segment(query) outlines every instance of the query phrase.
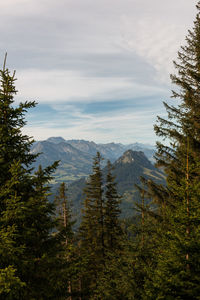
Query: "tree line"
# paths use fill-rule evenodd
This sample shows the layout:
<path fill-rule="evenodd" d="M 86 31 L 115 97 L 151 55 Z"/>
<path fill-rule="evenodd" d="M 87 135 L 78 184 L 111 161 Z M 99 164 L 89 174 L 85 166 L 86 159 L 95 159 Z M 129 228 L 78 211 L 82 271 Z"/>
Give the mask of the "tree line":
<path fill-rule="evenodd" d="M 141 202 L 136 205 L 137 215 L 131 220 L 120 220 L 120 204 L 123 200 L 118 194 L 111 163 L 107 162 L 107 177 L 103 179 L 101 164 L 102 158 L 99 152 L 94 159 L 92 173 L 88 178 L 84 192 L 85 196 L 80 227 L 75 231 L 72 213 L 65 183 L 60 184 L 59 192 L 53 203 L 48 200 L 50 192 L 49 185 L 58 162 L 44 169 L 40 167 L 36 172 L 30 166 L 38 156 L 31 153 L 30 148 L 33 142 L 31 138 L 22 134 L 22 128 L 26 124 L 25 115 L 28 109 L 35 106 L 36 102 L 27 102 L 14 105 L 14 97 L 17 92 L 15 86 L 15 73 L 11 74 L 5 63 L 0 73 L 1 84 L 0 89 L 0 299 L 10 300 L 25 299 L 35 300 L 52 299 L 84 300 L 179 299 L 200 299 L 200 95 L 200 2 L 197 3 L 197 14 L 193 29 L 188 32 L 186 43 L 178 53 L 178 60 L 174 62 L 176 73 L 170 77 L 176 88 L 171 94 L 177 104 L 171 105 L 164 103 L 167 113 L 167 118 L 158 117 L 154 132 L 164 141 L 157 143 L 156 165 L 166 173 L 166 185 L 159 185 L 152 181 L 141 177 L 141 184 L 137 187 L 141 195 Z"/>

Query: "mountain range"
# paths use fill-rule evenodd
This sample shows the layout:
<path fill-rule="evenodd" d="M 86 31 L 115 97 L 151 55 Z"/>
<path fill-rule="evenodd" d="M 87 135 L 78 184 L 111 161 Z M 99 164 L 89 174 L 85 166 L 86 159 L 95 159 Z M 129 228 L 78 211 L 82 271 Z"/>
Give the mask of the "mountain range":
<path fill-rule="evenodd" d="M 148 179 L 152 179 L 158 183 L 165 184 L 165 177 L 162 171 L 157 169 L 153 164 L 153 156 L 155 152 L 155 148 L 150 145 L 136 143 L 125 145 L 118 143 L 97 144 L 93 142 L 82 140 L 66 140 L 61 137 L 52 137 L 46 140 L 35 142 L 32 147 L 31 152 L 34 153 L 41 153 L 34 164 L 33 166 L 36 170 L 40 164 L 43 167 L 50 165 L 55 161 L 59 160 L 60 163 L 54 175 L 54 178 L 52 182 L 52 195 L 50 201 L 53 198 L 61 182 L 65 182 L 68 187 L 68 196 L 73 205 L 73 212 L 79 223 L 81 218 L 81 212 L 84 196 L 83 190 L 86 184 L 86 180 L 88 176 L 92 171 L 93 158 L 96 156 L 97 150 L 105 158 L 102 163 L 102 167 L 103 177 L 106 178 L 106 161 L 109 159 L 113 165 L 114 169 L 113 173 L 114 173 L 116 180 L 118 192 L 122 197 L 121 208 L 123 217 L 130 217 L 133 213 L 133 207 L 135 203 L 140 201 L 140 194 L 134 185 L 140 185 L 140 177 L 142 176 Z"/>
<path fill-rule="evenodd" d="M 115 161 L 127 150 L 142 151 L 150 161 L 153 161 L 153 156 L 155 152 L 155 148 L 151 145 L 136 143 L 125 145 L 118 143 L 97 144 L 91 141 L 79 140 L 66 140 L 61 137 L 51 137 L 46 140 L 42 141 L 38 141 L 34 143 L 31 149 L 31 153 L 41 153 L 41 154 L 33 165 L 36 170 L 40 164 L 43 168 L 51 164 L 58 159 L 60 162 L 54 176 L 54 183 L 59 183 L 64 181 L 70 183 L 74 181 L 88 176 L 91 172 L 93 158 L 96 154 L 98 150 L 105 159 L 105 165 L 108 158 L 112 163 Z"/>
<path fill-rule="evenodd" d="M 156 183 L 161 184 L 165 184 L 165 175 L 159 170 L 153 166 L 153 165 L 141 151 L 137 151 L 127 150 L 124 154 L 113 163 L 113 173 L 115 176 L 115 180 L 117 184 L 117 189 L 119 194 L 122 198 L 121 204 L 122 216 L 127 218 L 133 214 L 133 210 L 134 204 L 140 202 L 140 196 L 138 191 L 135 185 L 140 185 L 140 177 L 142 176 L 147 179 L 153 179 Z M 84 194 L 83 190 L 86 184 L 86 178 L 80 178 L 82 179 L 73 182 L 69 185 L 68 190 L 68 195 L 73 204 L 73 209 L 76 216 L 78 220 L 80 219 L 81 209 L 83 202 L 84 198 Z M 107 172 L 107 168 L 105 166 L 102 171 L 104 180 L 105 180 Z M 145 202 L 149 201 L 147 198 Z"/>

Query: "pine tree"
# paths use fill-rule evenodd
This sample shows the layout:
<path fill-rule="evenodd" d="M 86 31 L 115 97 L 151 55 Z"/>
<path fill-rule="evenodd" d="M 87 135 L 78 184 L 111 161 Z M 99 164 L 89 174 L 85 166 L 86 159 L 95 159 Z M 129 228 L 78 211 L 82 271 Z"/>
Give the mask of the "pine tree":
<path fill-rule="evenodd" d="M 132 265 L 128 263 L 127 252 L 128 254 L 127 247 L 125 245 L 128 241 L 122 229 L 122 222 L 120 219 L 121 210 L 120 208 L 121 198 L 118 193 L 117 188 L 117 184 L 115 181 L 115 177 L 113 174 L 114 169 L 109 160 L 105 169 L 107 174 L 105 179 L 105 183 L 103 187 L 104 193 L 104 208 L 104 217 L 105 239 L 105 249 L 104 266 L 102 270 L 98 273 L 98 278 L 96 288 L 93 292 L 93 297 L 90 299 L 107 299 L 111 300 L 118 299 L 133 299 L 131 295 L 132 293 L 132 282 L 130 281 L 132 272 Z"/>
<path fill-rule="evenodd" d="M 186 38 L 186 45 L 182 47 L 178 54 L 178 62 L 174 62 L 177 70 L 177 74 L 171 76 L 172 82 L 180 89 L 173 92 L 172 98 L 179 99 L 179 105 L 175 106 L 169 106 L 166 102 L 164 104 L 168 113 L 168 119 L 158 118 L 158 123 L 155 127 L 156 134 L 160 137 L 170 140 L 170 145 L 167 146 L 161 143 L 157 143 L 157 152 L 156 157 L 158 166 L 164 168 L 167 178 L 167 187 L 158 187 L 152 182 L 148 183 L 148 193 L 152 196 L 157 207 L 154 215 L 154 219 L 157 223 L 156 235 L 160 246 L 157 246 L 157 258 L 155 261 L 154 269 L 149 267 L 149 273 L 145 285 L 146 299 L 199 299 L 200 265 L 199 257 L 200 247 L 199 241 L 200 217 L 200 206 L 199 202 L 200 188 L 200 75 L 200 2 L 198 2 L 197 9 L 198 11 L 193 30 L 189 32 Z"/>
<path fill-rule="evenodd" d="M 122 230 L 119 218 L 121 213 L 120 206 L 120 197 L 117 191 L 116 182 L 115 183 L 115 178 L 112 173 L 113 168 L 109 160 L 107 163 L 107 174 L 105 190 L 105 215 L 104 219 L 105 227 L 105 232 L 106 246 L 107 250 L 112 252 L 116 250 L 119 250 L 121 246 L 120 245 L 122 234 Z"/>
<path fill-rule="evenodd" d="M 58 229 L 61 234 L 63 234 L 63 241 L 64 239 L 66 245 L 71 242 L 71 241 L 73 238 L 73 230 L 72 228 L 75 222 L 73 221 L 72 220 L 72 209 L 67 196 L 67 188 L 65 182 L 61 183 L 59 188 L 59 192 L 55 199 L 55 202 L 57 210 L 59 220 Z"/>
<path fill-rule="evenodd" d="M 145 198 L 144 188 L 138 187 L 141 193 L 141 203 L 136 203 L 134 210 L 136 211 L 134 221 L 129 225 L 128 230 L 130 235 L 128 242 L 129 247 L 126 255 L 130 258 L 128 262 L 132 267 L 130 283 L 131 281 L 134 288 L 132 292 L 133 299 L 143 299 L 144 293 L 144 284 L 148 277 L 148 270 L 156 268 L 156 258 L 159 250 L 159 242 L 157 232 L 157 226 L 159 222 L 157 219 L 154 211 L 150 209 L 149 205 L 145 202 L 149 202 Z"/>
<path fill-rule="evenodd" d="M 20 299 L 21 295 L 21 289 L 25 287 L 26 285 L 23 279 L 18 272 L 18 267 L 24 254 L 24 246 L 21 242 L 19 246 L 18 240 L 20 235 L 19 230 L 20 223 L 24 221 L 24 210 L 26 209 L 21 197 L 17 192 L 17 186 L 19 185 L 19 181 L 22 177 L 24 172 L 21 169 L 19 163 L 13 164 L 10 168 L 10 175 L 13 175 L 11 180 L 7 180 L 5 184 L 1 186 L 0 193 L 1 204 L 0 225 L 0 264 L 1 268 L 0 271 L 0 294 L 3 299 Z"/>
<path fill-rule="evenodd" d="M 23 116 L 27 109 L 35 106 L 35 102 L 28 102 L 21 104 L 15 109 L 12 105 L 14 101 L 13 98 L 16 93 L 16 90 L 14 85 L 15 77 L 14 79 L 15 74 L 11 75 L 5 66 L 6 58 L 5 59 L 3 70 L 0 70 L 1 85 L 0 90 L 0 166 L 1 170 L 0 181 L 0 212 L 1 250 L 1 272 L 2 276 L 0 277 L 1 289 L 1 293 L 5 299 L 7 294 L 12 295 L 13 299 L 19 297 L 20 287 L 24 287 L 25 283 L 16 274 L 17 272 L 16 263 L 19 263 L 19 258 L 24 251 L 22 243 L 20 247 L 17 247 L 18 228 L 17 228 L 23 218 L 24 209 L 24 204 L 18 192 L 17 188 L 20 184 L 19 182 L 25 175 L 24 167 L 22 165 L 27 166 L 31 164 L 35 157 L 29 153 L 31 142 L 28 137 L 21 134 L 21 129 L 25 124 Z M 11 288 L 7 289 L 4 295 L 4 287 L 5 276 L 8 276 L 6 285 Z M 13 294 L 13 289 L 18 290 L 17 293 Z M 18 224 L 12 221 L 14 217 Z M 17 284 L 19 284 L 19 289 L 17 289 Z M 11 282 L 8 281 L 10 277 Z"/>
<path fill-rule="evenodd" d="M 85 260 L 85 266 L 83 265 L 82 279 L 83 293 L 83 299 L 114 299 L 121 298 L 126 299 L 127 288 L 127 278 L 125 274 L 129 268 L 126 264 L 124 259 L 122 258 L 124 254 L 124 236 L 121 225 L 120 216 L 120 203 L 121 199 L 118 194 L 115 179 L 112 173 L 113 168 L 110 162 L 108 161 L 106 170 L 107 174 L 106 178 L 103 178 L 101 167 L 101 157 L 98 152 L 94 160 L 93 169 L 93 173 L 88 179 L 85 191 L 86 195 L 84 206 L 82 221 L 80 228 L 81 248 L 82 259 Z M 122 273 L 126 279 L 126 280 L 122 280 Z"/>
<path fill-rule="evenodd" d="M 56 226 L 56 221 L 54 217 L 54 205 L 48 202 L 48 198 L 49 192 L 48 183 L 55 168 L 56 164 L 43 170 L 41 168 L 33 175 L 31 165 L 37 156 L 31 154 L 30 148 L 33 141 L 27 136 L 22 134 L 21 128 L 25 125 L 24 114 L 30 108 L 35 106 L 35 102 L 29 102 L 21 103 L 17 106 L 14 105 L 14 98 L 16 91 L 14 84 L 15 82 L 15 73 L 11 75 L 4 62 L 4 66 L 0 73 L 1 84 L 0 91 L 0 166 L 1 170 L 0 179 L 0 265 L 0 295 L 1 299 L 21 299 L 55 299 L 64 295 L 63 287 L 61 282 L 55 283 L 59 277 L 60 272 L 59 267 L 62 267 L 62 259 L 60 255 L 62 251 L 62 246 L 60 240 L 53 232 Z"/>
<path fill-rule="evenodd" d="M 104 208 L 103 187 L 103 183 L 101 165 L 101 161 L 102 159 L 99 151 L 94 159 L 93 168 L 93 174 L 89 176 L 89 178 L 84 191 L 86 196 L 85 198 L 84 205 L 82 221 L 80 228 L 81 236 L 83 239 L 82 243 L 85 243 L 91 247 L 91 252 L 95 252 L 99 259 L 102 260 L 105 253 L 105 240 L 104 217 Z"/>
<path fill-rule="evenodd" d="M 24 119 L 24 115 L 29 108 L 35 107 L 36 103 L 34 102 L 30 102 L 20 103 L 18 107 L 14 107 L 14 96 L 17 92 L 14 85 L 15 81 L 15 71 L 12 76 L 7 68 L 6 70 L 5 62 L 6 64 L 6 57 L 5 59 L 3 70 L 0 70 L 0 81 L 1 85 L 0 90 L 0 167 L 1 171 L 0 184 L 4 184 L 6 180 L 10 178 L 9 169 L 14 160 L 19 161 L 26 167 L 30 166 L 33 161 L 35 160 L 36 156 L 30 153 L 30 148 L 33 142 L 29 137 L 21 134 L 21 128 L 27 123 Z"/>
<path fill-rule="evenodd" d="M 72 219 L 72 208 L 67 195 L 68 190 L 65 183 L 61 183 L 59 188 L 59 192 L 55 199 L 57 209 L 58 219 L 58 228 L 57 226 L 58 233 L 61 238 L 63 245 L 63 258 L 67 267 L 65 268 L 66 272 L 64 279 L 66 283 L 66 288 L 68 295 L 68 300 L 74 299 L 74 295 L 79 294 L 78 287 L 79 280 L 78 271 L 78 267 L 80 263 L 77 244 L 76 246 L 75 241 L 75 235 L 73 231 L 73 227 L 75 223 Z"/>
<path fill-rule="evenodd" d="M 83 290 L 85 285 L 87 287 L 83 291 L 87 295 L 96 287 L 97 281 L 98 272 L 102 269 L 104 265 L 105 255 L 105 235 L 104 212 L 103 181 L 101 167 L 101 163 L 102 157 L 98 151 L 93 164 L 93 173 L 89 177 L 84 191 L 86 196 L 85 198 L 83 212 L 82 221 L 80 227 L 81 251 L 82 254 L 85 258 L 87 269 L 86 274 L 82 278 L 84 277 Z"/>

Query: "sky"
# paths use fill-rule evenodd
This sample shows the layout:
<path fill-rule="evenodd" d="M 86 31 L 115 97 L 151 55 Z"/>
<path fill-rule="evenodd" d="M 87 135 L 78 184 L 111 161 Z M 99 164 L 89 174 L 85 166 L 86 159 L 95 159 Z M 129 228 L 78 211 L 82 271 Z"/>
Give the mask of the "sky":
<path fill-rule="evenodd" d="M 170 80 L 170 73 L 174 73 L 173 60 L 176 60 L 179 47 L 184 44 L 188 29 L 192 28 L 196 13 L 195 5 L 198 1 L 188 0 L 171 0 L 165 1 L 155 0 L 7 0 L 0 2 L 0 60 L 3 64 L 5 52 L 8 52 L 7 65 L 11 71 L 16 70 L 16 86 L 18 93 L 15 99 L 16 104 L 25 100 L 36 101 L 38 105 L 29 111 L 26 116 L 27 124 L 22 131 L 37 140 L 43 140 L 52 136 L 61 136 L 66 139 L 83 139 L 100 143 L 114 142 L 127 144 L 137 142 L 155 144 L 156 138 L 153 129 L 157 116 L 166 116 L 162 101 L 170 101 L 172 87 Z"/>

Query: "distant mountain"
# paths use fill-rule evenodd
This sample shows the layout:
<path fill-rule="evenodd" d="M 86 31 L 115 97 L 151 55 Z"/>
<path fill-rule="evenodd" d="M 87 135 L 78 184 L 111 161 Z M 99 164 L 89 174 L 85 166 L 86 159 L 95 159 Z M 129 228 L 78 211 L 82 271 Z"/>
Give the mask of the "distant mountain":
<path fill-rule="evenodd" d="M 36 161 L 33 166 L 37 169 L 40 164 L 43 168 L 51 164 L 55 161 L 60 161 L 59 165 L 54 175 L 54 182 L 62 182 L 64 181 L 68 183 L 88 175 L 91 171 L 92 161 L 92 156 L 75 148 L 66 142 L 54 143 L 47 141 L 43 141 L 35 143 L 32 148 L 31 153 L 42 153 L 38 157 Z"/>
<path fill-rule="evenodd" d="M 147 158 L 142 151 L 139 151 L 127 150 L 122 156 L 113 163 L 114 171 L 115 177 L 116 175 L 116 180 L 118 184 L 118 188 L 119 192 L 123 194 L 126 191 L 131 190 L 134 188 L 134 184 L 140 184 L 140 177 L 143 176 L 149 178 L 155 179 L 158 181 L 163 181 L 163 176 L 161 172 L 156 168 L 154 166 Z"/>
<path fill-rule="evenodd" d="M 143 152 L 148 159 L 152 162 L 154 162 L 154 158 L 153 157 L 155 153 L 155 147 L 151 145 L 147 144 L 135 143 L 127 145 L 126 146 L 126 150 L 141 151 Z"/>
<path fill-rule="evenodd" d="M 153 159 L 153 156 L 155 152 L 155 147 L 151 145 L 138 143 L 128 144 L 130 145 L 124 145 L 120 143 L 118 143 L 96 144 L 96 143 L 83 140 L 67 140 L 66 142 L 70 144 L 74 147 L 84 152 L 90 153 L 91 155 L 95 156 L 97 151 L 99 151 L 104 158 L 111 160 L 111 162 L 113 162 L 123 154 L 125 150 L 143 151 L 147 157 L 151 160 Z"/>
<path fill-rule="evenodd" d="M 165 177 L 163 173 L 154 167 L 144 154 L 143 152 L 128 150 L 119 158 L 113 163 L 114 168 L 113 172 L 116 178 L 117 186 L 119 194 L 122 195 L 122 204 L 121 202 L 122 216 L 130 217 L 133 213 L 133 209 L 134 203 L 140 201 L 140 197 L 138 192 L 136 188 L 135 189 L 135 184 L 140 184 L 140 177 L 142 176 L 148 179 L 152 179 L 159 183 L 165 184 Z M 79 180 L 74 182 L 70 185 L 68 190 L 69 198 L 72 202 L 74 207 L 74 211 L 77 216 L 78 221 L 80 218 L 82 205 L 84 197 L 83 189 L 86 183 L 86 179 L 83 178 Z M 106 170 L 106 166 L 103 170 L 103 177 L 106 178 L 107 168 Z"/>
<path fill-rule="evenodd" d="M 66 140 L 64 138 L 60 137 L 51 137 L 46 140 L 46 141 L 56 144 L 63 143 L 61 142 L 66 142 Z"/>
<path fill-rule="evenodd" d="M 104 158 L 109 159 L 112 161 L 113 161 L 119 157 L 125 151 L 127 146 L 123 145 L 119 143 L 98 144 L 97 144 L 91 141 L 79 140 L 63 140 L 75 148 L 79 150 L 87 153 L 93 156 L 93 158 L 96 154 L 98 150 Z M 58 144 L 60 139 L 63 139 L 59 137 L 53 137 L 51 138 L 50 138 L 46 141 L 50 141 L 56 144 Z"/>
<path fill-rule="evenodd" d="M 141 185 L 140 177 L 142 176 L 147 179 L 152 179 L 159 184 L 165 184 L 165 175 L 161 171 L 154 167 L 154 166 L 147 158 L 142 151 L 136 151 L 128 150 L 113 164 L 114 168 L 114 172 L 113 172 L 116 177 L 117 187 L 118 187 L 118 191 L 122 196 L 122 204 L 121 204 L 123 215 L 127 217 L 132 215 L 133 209 L 134 204 L 141 201 L 140 196 L 135 184 Z M 145 200 L 148 201 L 148 199 Z"/>
<path fill-rule="evenodd" d="M 93 156 L 94 157 L 99 149 L 97 144 L 93 142 L 82 140 L 67 140 L 66 142 L 68 143 L 77 149 L 81 151 L 89 154 Z"/>
<path fill-rule="evenodd" d="M 98 150 L 104 158 L 106 164 L 106 158 L 113 162 L 121 156 L 125 151 L 129 149 L 139 151 L 143 151 L 148 159 L 152 160 L 155 151 L 154 147 L 150 145 L 146 145 L 135 143 L 129 145 L 125 145 L 118 143 L 97 144 L 93 142 L 82 140 L 66 140 L 61 137 L 51 137 L 44 141 L 39 141 L 34 143 L 31 149 L 32 153 L 42 153 L 37 159 L 33 166 L 37 169 L 40 164 L 44 167 L 51 164 L 56 160 L 60 160 L 60 164 L 55 173 L 54 180 L 55 183 L 64 181 L 68 183 L 86 176 L 91 173 L 91 169 L 93 158 L 96 154 Z"/>

